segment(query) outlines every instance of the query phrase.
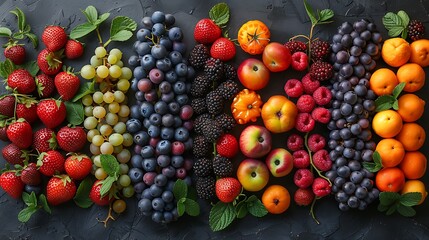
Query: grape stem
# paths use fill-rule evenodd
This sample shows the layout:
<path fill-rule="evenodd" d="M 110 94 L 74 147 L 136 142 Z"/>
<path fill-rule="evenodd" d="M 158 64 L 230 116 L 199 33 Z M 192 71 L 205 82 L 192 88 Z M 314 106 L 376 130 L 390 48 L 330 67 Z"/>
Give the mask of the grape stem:
<path fill-rule="evenodd" d="M 98 219 L 97 217 L 97 220 L 98 222 L 102 222 L 103 223 L 105 228 L 107 227 L 107 224 L 109 220 L 111 220 L 115 221 L 115 219 L 112 214 L 112 203 L 109 204 L 109 209 L 107 217 L 103 220 Z"/>
<path fill-rule="evenodd" d="M 103 41 L 99 30 L 97 26 L 96 30 L 97 36 L 99 40 L 99 44 L 102 45 L 103 43 Z"/>
<path fill-rule="evenodd" d="M 325 176 L 322 173 L 314 164 L 312 156 L 312 152 L 309 148 L 308 143 L 308 137 L 309 133 L 308 131 L 305 135 L 304 140 L 305 146 L 308 152 L 311 166 L 313 171 L 313 168 L 318 174 L 321 178 L 323 178 L 328 181 L 330 186 L 332 186 L 332 184 L 330 180 Z"/>

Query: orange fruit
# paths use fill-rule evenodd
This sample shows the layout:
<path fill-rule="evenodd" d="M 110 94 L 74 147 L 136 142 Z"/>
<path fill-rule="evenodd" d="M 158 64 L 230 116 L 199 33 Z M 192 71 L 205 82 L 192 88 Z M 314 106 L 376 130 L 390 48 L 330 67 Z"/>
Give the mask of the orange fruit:
<path fill-rule="evenodd" d="M 290 204 L 290 195 L 288 190 L 284 187 L 280 185 L 270 185 L 264 192 L 262 196 L 262 202 L 265 207 L 267 211 L 273 214 L 280 214 L 284 212 L 289 208 Z"/>
<path fill-rule="evenodd" d="M 422 181 L 418 180 L 409 180 L 405 182 L 403 189 L 402 188 L 401 194 L 403 194 L 411 192 L 420 192 L 422 195 L 422 197 L 418 204 L 419 206 L 424 201 L 428 194 L 425 188 L 425 184 Z"/>
<path fill-rule="evenodd" d="M 261 21 L 257 20 L 250 20 L 242 25 L 238 31 L 237 40 L 243 50 L 244 51 L 252 55 L 261 54 L 270 41 L 271 34 L 269 29 L 266 24 Z"/>
<path fill-rule="evenodd" d="M 423 68 L 419 65 L 415 63 L 408 63 L 404 65 L 403 65 L 398 69 L 397 74 L 398 81 L 401 83 L 403 82 L 406 84 L 403 90 L 403 91 L 408 92 L 415 92 L 419 90 L 424 86 L 425 82 L 425 72 Z"/>
<path fill-rule="evenodd" d="M 377 144 L 376 149 L 376 151 L 380 154 L 382 161 L 381 160 L 383 167 L 394 167 L 401 163 L 404 157 L 405 153 L 404 147 L 403 147 L 402 143 L 395 139 L 391 138 L 385 138 L 387 139 L 383 139 Z"/>
<path fill-rule="evenodd" d="M 420 66 L 424 67 L 429 66 L 429 40 L 427 39 L 421 39 L 411 43 L 410 47 L 411 51 L 410 62 L 419 64 Z"/>
<path fill-rule="evenodd" d="M 384 192 L 399 192 L 403 187 L 405 183 L 405 177 L 403 173 L 400 169 L 396 167 L 391 167 L 393 168 L 384 168 L 377 172 L 375 180 L 377 188 L 381 191 Z"/>
<path fill-rule="evenodd" d="M 426 137 L 425 130 L 419 124 L 415 123 L 405 123 L 396 138 L 398 140 L 403 144 L 405 150 L 408 151 L 415 151 L 421 148 L 423 145 L 425 141 L 425 135 Z"/>
<path fill-rule="evenodd" d="M 414 94 L 405 94 L 398 98 L 398 105 L 399 107 L 397 111 L 401 116 L 403 121 L 406 122 L 412 122 L 416 121 L 423 115 L 424 111 L 425 101 Z"/>
<path fill-rule="evenodd" d="M 391 38 L 384 41 L 381 52 L 382 57 L 385 62 L 390 66 L 395 67 L 399 67 L 408 62 L 409 59 L 411 55 L 411 50 L 410 46 L 408 42 L 402 38 L 396 37 L 398 38 Z"/>
<path fill-rule="evenodd" d="M 423 177 L 426 171 L 427 165 L 427 159 L 424 154 L 418 151 L 413 151 L 409 152 L 406 152 L 404 157 L 401 163 L 400 162 L 399 168 L 403 171 L 406 178 L 409 179 L 417 179 Z"/>
<path fill-rule="evenodd" d="M 374 116 L 372 124 L 373 129 L 378 136 L 385 138 L 391 138 L 395 136 L 399 133 L 401 129 L 403 124 L 401 116 L 395 111 L 393 110 L 386 110 L 378 112 L 375 116 Z"/>
<path fill-rule="evenodd" d="M 399 82 L 395 73 L 391 70 L 387 68 L 380 68 L 373 73 L 369 81 L 370 89 L 374 91 L 374 93 L 378 95 L 378 96 L 385 95 L 390 95 L 395 87 Z"/>

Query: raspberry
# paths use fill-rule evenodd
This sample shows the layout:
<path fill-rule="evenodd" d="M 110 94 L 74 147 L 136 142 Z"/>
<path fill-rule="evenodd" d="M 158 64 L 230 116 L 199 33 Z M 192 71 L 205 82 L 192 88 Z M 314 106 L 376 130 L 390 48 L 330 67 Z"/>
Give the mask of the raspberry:
<path fill-rule="evenodd" d="M 314 120 L 321 123 L 326 124 L 330 121 L 331 117 L 331 113 L 330 112 L 328 109 L 321 107 L 317 107 L 319 108 L 315 108 L 312 112 L 311 115 Z"/>
<path fill-rule="evenodd" d="M 306 168 L 302 168 L 304 169 L 299 169 L 295 172 L 293 180 L 296 186 L 297 186 L 300 188 L 306 188 L 312 185 L 314 180 L 314 176 L 312 172 L 308 169 Z"/>
<path fill-rule="evenodd" d="M 312 186 L 313 193 L 318 197 L 322 197 L 326 196 L 331 193 L 331 187 L 329 183 L 326 179 L 319 177 L 315 179 L 314 180 Z"/>
<path fill-rule="evenodd" d="M 297 107 L 299 112 L 310 113 L 314 108 L 316 103 L 312 96 L 306 94 L 299 97 L 296 104 Z"/>
<path fill-rule="evenodd" d="M 292 151 L 296 151 L 304 149 L 304 141 L 303 137 L 297 134 L 291 134 L 287 139 L 287 145 L 288 149 Z"/>
<path fill-rule="evenodd" d="M 306 168 L 310 166 L 310 158 L 308 152 L 304 150 L 300 150 L 293 152 L 293 164 L 295 168 L 301 169 Z"/>
<path fill-rule="evenodd" d="M 311 116 L 309 113 L 298 113 L 296 120 L 295 128 L 299 131 L 302 132 L 309 132 L 313 130 L 315 126 L 315 121 Z"/>
<path fill-rule="evenodd" d="M 327 87 L 321 86 L 314 91 L 313 96 L 314 99 L 317 104 L 321 106 L 325 106 L 325 105 L 329 104 L 332 98 L 332 94 L 330 90 Z"/>
<path fill-rule="evenodd" d="M 311 78 L 310 74 L 308 72 L 301 80 L 302 84 L 304 88 L 305 93 L 309 94 L 313 94 L 316 89 L 320 87 L 320 82 L 316 80 Z"/>
<path fill-rule="evenodd" d="M 294 70 L 299 71 L 303 71 L 307 69 L 309 63 L 308 62 L 308 57 L 306 53 L 302 52 L 295 52 L 294 54 L 293 52 L 291 59 L 292 57 L 291 65 Z"/>
<path fill-rule="evenodd" d="M 289 97 L 299 97 L 303 94 L 304 90 L 303 84 L 297 79 L 289 79 L 286 83 L 284 87 L 284 89 L 286 93 Z"/>
<path fill-rule="evenodd" d="M 330 159 L 328 151 L 324 149 L 317 151 L 313 156 L 313 163 L 317 169 L 318 169 L 321 171 L 327 171 L 331 169 L 332 165 L 332 160 Z"/>
<path fill-rule="evenodd" d="M 297 189 L 294 195 L 294 199 L 295 203 L 299 206 L 306 206 L 310 205 L 313 201 L 315 196 L 311 189 L 309 188 L 301 188 Z"/>
<path fill-rule="evenodd" d="M 322 135 L 318 134 L 313 134 L 308 137 L 308 144 L 309 148 L 312 152 L 316 152 L 324 148 L 326 144 L 326 140 Z"/>

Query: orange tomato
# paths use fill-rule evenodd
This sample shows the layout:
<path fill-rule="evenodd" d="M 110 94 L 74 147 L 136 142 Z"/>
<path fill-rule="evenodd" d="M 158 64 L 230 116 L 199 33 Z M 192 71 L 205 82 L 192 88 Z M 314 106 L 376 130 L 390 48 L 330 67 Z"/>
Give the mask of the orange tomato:
<path fill-rule="evenodd" d="M 257 20 L 252 20 L 243 24 L 239 29 L 237 38 L 241 48 L 246 52 L 252 55 L 261 54 L 266 46 L 270 40 L 270 31 L 268 27 L 261 21 Z"/>

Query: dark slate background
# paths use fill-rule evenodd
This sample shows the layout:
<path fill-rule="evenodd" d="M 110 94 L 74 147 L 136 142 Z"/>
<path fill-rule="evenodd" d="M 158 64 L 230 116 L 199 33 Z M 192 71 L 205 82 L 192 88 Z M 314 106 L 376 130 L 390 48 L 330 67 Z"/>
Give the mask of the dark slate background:
<path fill-rule="evenodd" d="M 318 201 L 315 208 L 316 215 L 321 223 L 317 225 L 310 216 L 308 208 L 300 208 L 293 204 L 285 214 L 275 216 L 271 215 L 258 219 L 250 216 L 235 222 L 227 229 L 214 234 L 210 229 L 208 223 L 209 204 L 201 201 L 202 211 L 198 219 L 185 216 L 178 221 L 167 225 L 154 224 L 149 218 L 143 216 L 136 210 L 136 199 L 127 200 L 128 206 L 126 213 L 118 216 L 116 221 L 109 223 L 106 229 L 96 218 L 104 219 L 108 209 L 95 206 L 89 209 L 80 209 L 72 203 L 53 208 L 52 215 L 42 212 L 35 214 L 26 225 L 17 221 L 17 214 L 23 207 L 23 202 L 11 199 L 0 189 L 0 239 L 245 239 L 418 239 L 427 239 L 429 235 L 429 201 L 417 207 L 417 215 L 412 218 L 405 218 L 398 215 L 387 216 L 377 211 L 374 203 L 365 211 L 340 212 L 333 197 Z M 157 10 L 175 14 L 176 22 L 185 32 L 185 40 L 190 48 L 195 44 L 192 36 L 194 24 L 200 19 L 208 16 L 208 11 L 217 1 L 181 0 L 165 0 L 141 1 L 135 0 L 117 1 L 113 0 L 99 1 L 13 0 L 3 0 L 0 4 L 0 25 L 15 28 L 15 18 L 9 11 L 19 6 L 25 13 L 35 33 L 40 36 L 44 26 L 51 24 L 60 24 L 68 30 L 86 20 L 80 11 L 90 4 L 97 8 L 99 13 L 110 12 L 112 16 L 121 15 L 129 16 L 139 22 L 141 18 Z M 309 34 L 310 24 L 301 0 L 256 0 L 240 1 L 227 1 L 231 9 L 230 37 L 235 38 L 239 26 L 248 20 L 259 19 L 266 23 L 272 31 L 272 40 L 282 42 L 297 34 Z M 317 1 L 310 1 L 315 9 L 331 8 L 335 11 L 334 23 L 316 27 L 316 37 L 329 40 L 343 21 L 353 22 L 364 17 L 376 23 L 383 36 L 387 37 L 386 32 L 381 23 L 382 16 L 389 11 L 406 10 L 411 18 L 422 20 L 429 32 L 428 0 L 411 1 L 329 0 Z M 260 92 L 264 101 L 274 94 L 284 94 L 282 88 L 288 78 L 299 78 L 303 76 L 290 70 L 282 73 L 274 74 L 268 87 Z M 77 69 L 88 62 L 98 41 L 94 34 L 82 40 L 87 44 L 84 60 L 65 62 Z M 280 179 L 271 179 L 270 183 L 284 184 L 293 194 L 294 188 L 291 175 Z M 124 56 L 130 56 L 134 39 L 122 44 L 112 43 L 110 47 L 120 47 L 124 52 Z M 272 147 L 285 147 L 286 134 L 277 134 Z M 236 67 L 243 59 L 250 57 L 239 50 L 234 63 Z M 419 120 L 428 132 L 428 127 L 429 113 Z M 29 59 L 36 59 L 36 53 L 28 43 Z M 427 84 L 419 94 L 427 101 L 428 89 Z M 108 34 L 108 27 L 106 23 L 101 31 Z M 428 157 L 429 151 L 427 145 L 422 150 Z M 429 186 L 429 178 L 427 173 L 423 180 Z M 243 157 L 239 156 L 234 160 L 236 165 Z M 235 131 L 237 135 L 243 127 L 239 126 Z M 3 167 L 4 160 L 0 158 L 0 163 Z M 0 147 L 4 147 L 6 143 L 0 143 Z M 44 47 L 39 45 L 38 51 Z M 2 86 L 0 92 L 5 92 Z"/>

